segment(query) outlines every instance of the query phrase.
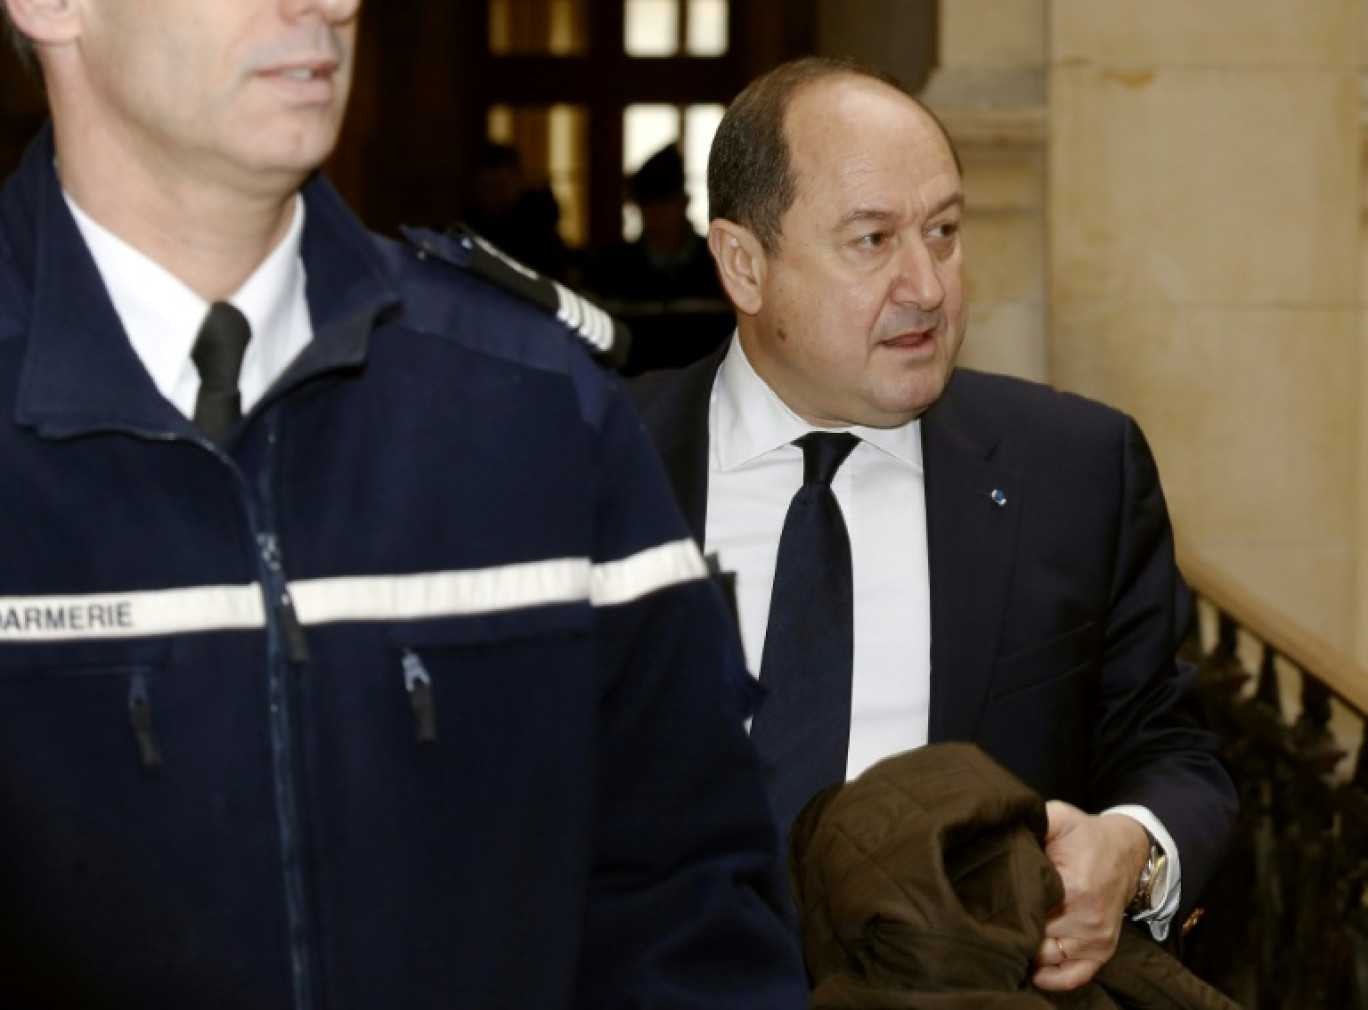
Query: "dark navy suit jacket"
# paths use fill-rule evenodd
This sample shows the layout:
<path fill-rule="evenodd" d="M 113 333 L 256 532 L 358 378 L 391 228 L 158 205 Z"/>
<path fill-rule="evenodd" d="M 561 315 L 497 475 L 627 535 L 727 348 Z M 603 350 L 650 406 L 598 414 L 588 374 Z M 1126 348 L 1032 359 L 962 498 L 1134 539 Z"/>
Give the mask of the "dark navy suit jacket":
<path fill-rule="evenodd" d="M 1153 457 L 1138 426 L 1128 416 L 1100 404 L 1017 379 L 960 369 L 922 421 L 931 605 L 930 741 L 973 740 L 1041 794 L 1094 812 L 1128 802 L 1151 809 L 1174 837 L 1181 858 L 1183 910 L 1189 909 L 1221 860 L 1234 818 L 1237 798 L 1211 738 L 1197 723 L 1193 671 L 1173 658 L 1191 620 L 1192 603 L 1174 562 L 1171 528 Z M 645 375 L 633 383 L 633 395 L 657 446 L 693 535 L 702 543 L 706 522 L 709 398 L 726 348 L 683 370 Z"/>

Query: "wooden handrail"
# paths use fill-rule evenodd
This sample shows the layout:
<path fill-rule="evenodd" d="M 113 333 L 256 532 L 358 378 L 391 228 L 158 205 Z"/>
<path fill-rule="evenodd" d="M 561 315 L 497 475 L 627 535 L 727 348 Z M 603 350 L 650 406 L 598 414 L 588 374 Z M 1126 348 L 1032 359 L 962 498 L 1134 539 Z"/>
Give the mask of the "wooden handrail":
<path fill-rule="evenodd" d="M 1240 626 L 1322 684 L 1363 716 L 1368 716 L 1368 670 L 1349 656 L 1334 649 L 1245 590 L 1191 550 L 1179 548 L 1179 566 L 1194 592 L 1233 619 Z"/>

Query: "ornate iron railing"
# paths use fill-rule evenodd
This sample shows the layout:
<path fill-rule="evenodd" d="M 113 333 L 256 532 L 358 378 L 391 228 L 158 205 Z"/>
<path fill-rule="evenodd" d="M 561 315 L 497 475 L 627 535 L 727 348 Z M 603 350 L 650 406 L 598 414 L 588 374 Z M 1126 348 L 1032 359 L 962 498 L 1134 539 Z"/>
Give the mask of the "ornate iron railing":
<path fill-rule="evenodd" d="M 1206 916 L 1187 936 L 1188 961 L 1202 975 L 1251 1010 L 1368 1009 L 1368 748 L 1363 747 L 1368 699 L 1368 670 L 1329 648 L 1254 599 L 1197 558 L 1186 555 L 1181 564 L 1198 600 L 1199 619 L 1189 642 L 1189 659 L 1199 664 L 1209 718 L 1221 737 L 1242 804 L 1238 827 L 1226 864 L 1204 899 Z"/>

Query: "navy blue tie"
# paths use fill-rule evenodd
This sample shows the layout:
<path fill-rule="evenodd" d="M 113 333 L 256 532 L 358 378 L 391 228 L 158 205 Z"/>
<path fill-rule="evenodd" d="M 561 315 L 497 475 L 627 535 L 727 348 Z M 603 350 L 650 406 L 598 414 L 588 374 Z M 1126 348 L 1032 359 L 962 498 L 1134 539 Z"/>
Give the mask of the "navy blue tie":
<path fill-rule="evenodd" d="M 844 781 L 848 755 L 853 654 L 853 596 L 850 545 L 846 525 L 830 485 L 835 473 L 860 440 L 848 433 L 811 433 L 795 441 L 804 451 L 804 482 L 790 503 L 781 534 L 760 676 L 767 693 L 752 725 L 752 738 L 770 774 L 770 795 L 782 837 L 811 796 L 828 784 Z"/>
<path fill-rule="evenodd" d="M 239 375 L 246 347 L 250 338 L 250 324 L 240 310 L 225 301 L 212 304 L 199 332 L 191 355 L 201 380 L 193 417 L 195 424 L 216 443 L 223 444 L 241 417 Z"/>

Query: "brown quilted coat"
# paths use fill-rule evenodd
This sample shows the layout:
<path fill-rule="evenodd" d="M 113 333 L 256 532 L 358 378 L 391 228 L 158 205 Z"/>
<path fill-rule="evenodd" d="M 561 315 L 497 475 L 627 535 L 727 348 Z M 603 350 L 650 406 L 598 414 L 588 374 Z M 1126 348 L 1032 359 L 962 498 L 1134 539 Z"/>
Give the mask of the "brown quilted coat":
<path fill-rule="evenodd" d="M 1062 901 L 1063 885 L 1041 848 L 1047 822 L 1044 801 L 972 744 L 943 742 L 884 760 L 854 781 L 818 794 L 799 817 L 791 835 L 791 870 L 803 924 L 804 949 L 813 986 L 812 1010 L 832 1008 L 962 1010 L 1045 1010 L 1061 1006 L 1094 1010 L 1236 1010 L 1236 1005 L 1197 978 L 1139 928 L 1126 926 L 1116 954 L 1089 985 L 1064 996 L 1043 993 L 1030 985 L 1031 960 L 1042 940 L 1046 912 Z"/>

